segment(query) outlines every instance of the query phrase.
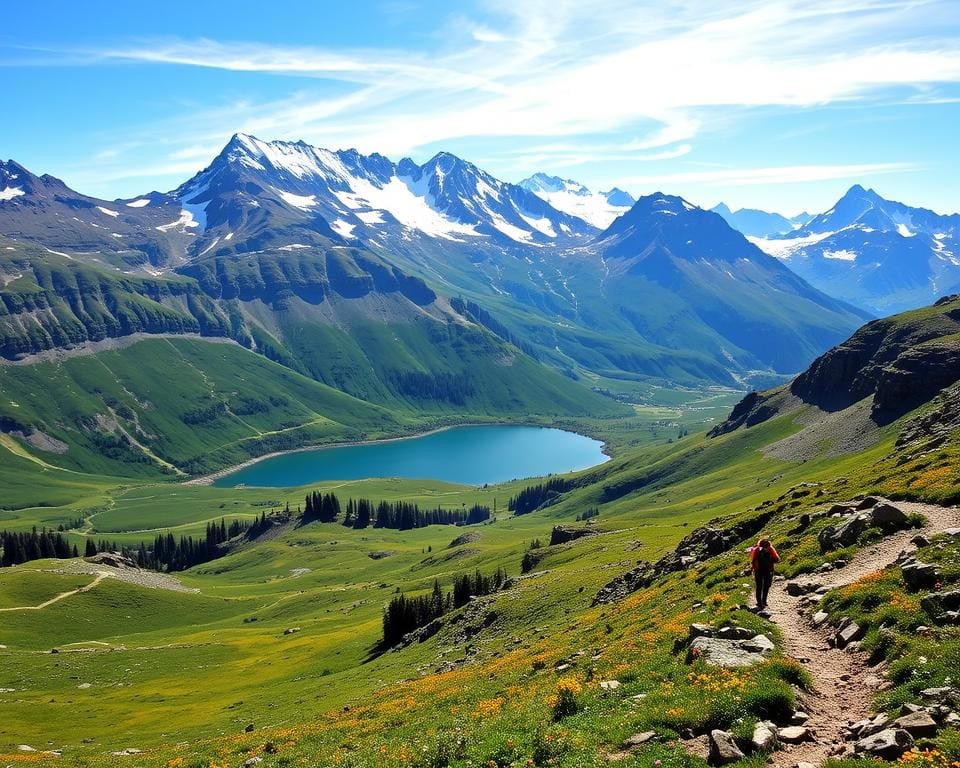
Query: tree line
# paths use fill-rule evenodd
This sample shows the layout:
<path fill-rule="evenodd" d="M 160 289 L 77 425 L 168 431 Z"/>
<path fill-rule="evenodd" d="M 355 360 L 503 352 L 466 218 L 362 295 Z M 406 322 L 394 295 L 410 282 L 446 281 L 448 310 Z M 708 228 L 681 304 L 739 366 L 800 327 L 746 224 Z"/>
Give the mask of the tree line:
<path fill-rule="evenodd" d="M 35 526 L 31 532 L 10 532 L 3 530 L 0 534 L 0 547 L 2 551 L 1 565 L 6 567 L 38 559 L 54 558 L 63 559 L 79 556 L 76 545 L 70 545 L 69 541 L 58 531 L 49 531 L 45 528 L 38 531 Z"/>
<path fill-rule="evenodd" d="M 527 514 L 553 502 L 562 493 L 572 489 L 574 486 L 572 482 L 559 477 L 550 479 L 543 483 L 526 487 L 509 499 L 508 508 L 516 515 Z"/>
<path fill-rule="evenodd" d="M 344 507 L 335 494 L 315 491 L 306 495 L 302 520 L 304 524 L 316 521 L 332 523 L 338 521 L 343 512 L 342 525 L 359 529 L 370 527 L 406 530 L 434 525 L 472 525 L 488 521 L 492 517 L 490 507 L 478 504 L 458 509 L 437 507 L 423 509 L 416 503 L 404 501 L 381 501 L 377 503 L 365 498 L 355 499 L 349 498 Z"/>
<path fill-rule="evenodd" d="M 384 612 L 383 619 L 383 647 L 391 647 L 401 641 L 404 635 L 426 625 L 445 614 L 468 603 L 470 598 L 490 594 L 501 589 L 507 580 L 507 574 L 501 567 L 491 576 L 484 576 L 477 570 L 473 575 L 467 574 L 455 576 L 452 589 L 448 592 L 443 591 L 438 580 L 434 580 L 432 591 L 427 595 L 408 597 L 402 593 L 392 598 Z"/>
<path fill-rule="evenodd" d="M 84 546 L 84 557 L 91 557 L 103 552 L 117 552 L 142 568 L 160 571 L 180 571 L 227 554 L 226 542 L 246 532 L 252 526 L 247 522 L 235 520 L 228 525 L 222 520 L 207 523 L 204 537 L 195 539 L 191 536 L 177 538 L 171 533 L 157 534 L 151 546 L 142 541 L 136 546 L 122 545 L 102 539 L 98 542 L 88 537 Z M 38 559 L 53 558 L 63 559 L 80 556 L 76 545 L 71 545 L 61 531 L 38 530 L 34 527 L 31 532 L 16 532 L 0 531 L 1 566 L 11 566 Z"/>

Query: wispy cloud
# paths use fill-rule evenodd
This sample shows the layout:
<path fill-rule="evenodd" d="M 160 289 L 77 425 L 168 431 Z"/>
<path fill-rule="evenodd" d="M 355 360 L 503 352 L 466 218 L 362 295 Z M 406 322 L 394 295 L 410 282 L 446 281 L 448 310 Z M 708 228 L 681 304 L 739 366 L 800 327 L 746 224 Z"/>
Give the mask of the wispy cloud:
<path fill-rule="evenodd" d="M 745 110 L 772 107 L 801 108 L 890 98 L 892 88 L 903 101 L 941 100 L 940 87 L 960 83 L 960 23 L 950 23 L 952 0 L 732 0 L 724 5 L 698 0 L 651 5 L 617 0 L 529 0 L 488 0 L 483 11 L 446 20 L 452 33 L 432 51 L 368 49 L 338 50 L 201 39 L 149 40 L 61 53 L 96 65 L 134 63 L 268 74 L 291 80 L 285 96 L 268 101 L 220 105 L 157 123 L 152 127 L 173 168 L 186 159 L 203 157 L 194 148 L 216 146 L 237 129 L 272 138 L 302 138 L 317 144 L 399 155 L 457 140 L 484 138 L 500 157 L 521 146 L 513 157 L 548 168 L 582 164 L 598 159 L 640 163 L 676 159 L 694 152 L 702 132 L 712 129 L 711 114 L 719 108 Z M 878 173 L 897 164 L 855 166 L 792 166 L 779 176 L 770 168 L 715 176 L 731 184 L 769 183 L 834 172 Z M 587 138 L 613 132 L 632 137 L 615 147 L 593 147 Z M 101 173 L 129 173 L 119 161 Z M 524 143 L 541 145 L 541 149 L 521 149 Z"/>

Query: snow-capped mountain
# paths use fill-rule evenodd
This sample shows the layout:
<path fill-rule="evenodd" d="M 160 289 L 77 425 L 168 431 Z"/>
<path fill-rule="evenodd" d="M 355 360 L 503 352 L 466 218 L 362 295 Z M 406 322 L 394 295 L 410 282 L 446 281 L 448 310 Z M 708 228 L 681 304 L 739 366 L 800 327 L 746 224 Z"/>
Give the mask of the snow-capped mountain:
<path fill-rule="evenodd" d="M 723 202 L 710 209 L 724 218 L 728 224 L 745 235 L 759 237 L 768 237 L 784 235 L 804 225 L 813 218 L 810 214 L 804 213 L 788 218 L 778 213 L 765 211 L 757 209 L 743 208 L 733 211 Z"/>
<path fill-rule="evenodd" d="M 767 252 L 779 258 L 812 284 L 836 296 L 878 314 L 888 314 L 930 304 L 941 296 L 960 290 L 960 214 L 940 215 L 932 211 L 885 199 L 874 191 L 855 184 L 832 208 L 782 238 L 753 238 L 754 242 Z"/>
<path fill-rule="evenodd" d="M 179 205 L 162 195 L 150 195 L 151 207 L 125 205 L 122 201 L 104 201 L 75 192 L 58 178 L 48 175 L 38 176 L 12 160 L 0 163 L 0 233 L 12 238 L 31 242 L 73 258 L 128 268 L 133 267 L 152 269 L 156 266 L 179 262 L 195 233 L 180 223 Z"/>
<path fill-rule="evenodd" d="M 628 211 L 635 201 L 630 194 L 615 187 L 606 192 L 593 192 L 579 182 L 541 173 L 535 174 L 519 182 L 519 186 L 532 192 L 546 201 L 556 209 L 577 217 L 600 229 L 605 229 L 619 216 Z"/>
<path fill-rule="evenodd" d="M 519 186 L 499 181 L 474 165 L 448 153 L 439 153 L 421 166 L 408 158 L 395 163 L 380 154 L 364 155 L 354 150 L 329 151 L 300 142 L 264 141 L 248 135 L 236 134 L 211 165 L 170 195 L 183 203 L 184 211 L 201 224 L 204 234 L 197 247 L 201 253 L 230 242 L 283 228 L 302 237 L 331 237 L 343 241 L 364 240 L 385 245 L 391 241 L 420 238 L 500 246 L 570 244 L 595 233 L 590 225 L 547 204 L 544 200 Z"/>

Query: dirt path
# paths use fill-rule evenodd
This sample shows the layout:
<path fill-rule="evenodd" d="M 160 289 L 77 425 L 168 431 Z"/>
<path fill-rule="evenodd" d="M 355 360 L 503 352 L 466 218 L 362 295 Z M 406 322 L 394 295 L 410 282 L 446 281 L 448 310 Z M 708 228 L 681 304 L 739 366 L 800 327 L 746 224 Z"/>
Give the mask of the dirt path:
<path fill-rule="evenodd" d="M 827 629 L 814 629 L 798 611 L 798 599 L 787 596 L 783 581 L 777 581 L 771 590 L 768 600 L 773 619 L 783 634 L 786 654 L 802 661 L 813 678 L 814 691 L 802 698 L 803 709 L 811 716 L 806 725 L 816 733 L 817 742 L 785 747 L 773 754 L 772 765 L 793 768 L 800 762 L 822 764 L 834 746 L 842 741 L 842 730 L 847 723 L 872 715 L 871 704 L 883 677 L 866 665 L 866 654 L 833 649 L 827 643 Z M 853 582 L 892 563 L 902 550 L 915 549 L 909 540 L 919 533 L 914 529 L 899 532 L 859 551 L 847 566 L 838 570 L 809 578 L 832 588 L 840 587 Z M 928 523 L 922 530 L 927 537 L 950 527 L 960 527 L 960 509 L 909 503 L 897 503 L 908 513 L 919 512 L 927 517 Z"/>
<path fill-rule="evenodd" d="M 105 572 L 99 572 L 95 579 L 91 583 L 79 588 L 61 593 L 50 599 L 36 606 L 22 606 L 16 607 L 0 608 L 0 612 L 6 612 L 32 610 L 40 610 L 50 605 L 70 596 L 88 591 L 93 588 L 105 578 L 109 578 L 110 574 Z"/>

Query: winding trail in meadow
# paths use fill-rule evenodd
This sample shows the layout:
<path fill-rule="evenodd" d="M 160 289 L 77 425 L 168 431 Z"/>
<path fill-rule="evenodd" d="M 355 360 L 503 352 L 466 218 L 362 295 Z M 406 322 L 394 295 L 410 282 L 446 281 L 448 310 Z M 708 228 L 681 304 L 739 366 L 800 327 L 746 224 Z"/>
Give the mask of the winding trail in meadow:
<path fill-rule="evenodd" d="M 99 572 L 95 579 L 90 583 L 72 590 L 61 593 L 36 606 L 23 606 L 0 608 L 0 612 L 28 611 L 29 610 L 40 610 L 68 597 L 81 593 L 86 592 L 98 585 L 103 579 L 107 578 L 111 575 L 106 572 Z"/>
<path fill-rule="evenodd" d="M 806 725 L 816 734 L 816 741 L 797 745 L 787 745 L 772 754 L 772 766 L 793 768 L 801 761 L 820 765 L 843 740 L 842 731 L 848 721 L 856 721 L 873 715 L 871 703 L 884 679 L 877 671 L 868 666 L 866 653 L 850 652 L 829 647 L 827 640 L 829 627 L 814 628 L 807 617 L 801 614 L 797 604 L 798 599 L 787 595 L 784 581 L 777 581 L 768 596 L 772 619 L 783 635 L 786 654 L 802 662 L 813 679 L 813 690 L 801 697 L 802 708 L 811 716 Z M 901 552 L 916 549 L 910 540 L 918 534 L 917 528 L 898 532 L 858 551 L 845 568 L 809 577 L 830 588 L 838 588 L 852 583 L 893 563 Z M 907 513 L 920 513 L 928 519 L 921 531 L 927 536 L 942 532 L 945 528 L 960 527 L 960 509 L 913 503 L 896 503 Z"/>

